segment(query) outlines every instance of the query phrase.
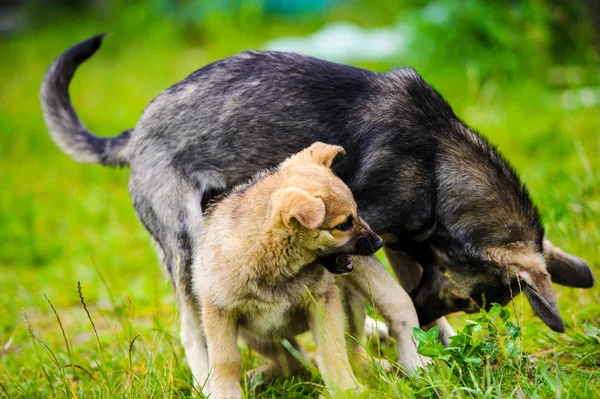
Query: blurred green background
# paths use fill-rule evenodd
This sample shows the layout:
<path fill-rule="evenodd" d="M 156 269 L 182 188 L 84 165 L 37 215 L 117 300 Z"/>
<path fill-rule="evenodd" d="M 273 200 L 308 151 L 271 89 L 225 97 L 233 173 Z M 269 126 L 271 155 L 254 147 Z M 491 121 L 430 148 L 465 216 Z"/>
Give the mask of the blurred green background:
<path fill-rule="evenodd" d="M 111 136 L 133 126 L 152 97 L 205 64 L 247 49 L 293 50 L 378 71 L 409 65 L 440 91 L 463 120 L 489 138 L 518 170 L 541 210 L 549 238 L 559 246 L 586 259 L 599 276 L 600 210 L 600 2 L 593 0 L 534 0 L 530 1 L 442 0 L 252 0 L 138 1 L 112 0 L 0 1 L 0 395 L 15 397 L 67 396 L 63 378 L 51 365 L 77 362 L 91 374 L 103 373 L 109 362 L 117 379 L 82 379 L 71 393 L 103 396 L 113 388 L 118 395 L 149 397 L 184 386 L 189 377 L 177 338 L 177 316 L 169 282 L 159 266 L 147 233 L 136 219 L 127 192 L 128 171 L 74 163 L 53 145 L 44 127 L 38 99 L 39 86 L 46 68 L 66 47 L 100 32 L 111 32 L 100 51 L 79 69 L 71 87 L 72 100 L 86 126 L 99 135 Z M 576 347 L 573 334 L 583 334 L 583 326 L 600 324 L 600 292 L 555 286 L 561 311 L 571 335 L 554 334 L 534 317 L 526 302 L 517 301 L 517 316 L 522 318 L 527 352 L 538 352 Z M 559 358 L 565 367 L 574 365 L 589 373 L 600 365 L 600 344 L 592 338 L 592 345 Z M 77 291 L 78 280 L 104 346 L 112 361 L 103 360 Z M 46 294 L 62 319 L 69 345 L 65 344 L 54 314 L 42 294 Z M 32 332 L 54 352 L 56 363 L 40 343 L 31 337 Z M 585 357 L 590 349 L 594 356 L 583 365 L 572 360 Z M 133 375 L 138 375 L 147 385 L 135 388 Z M 460 326 L 465 316 L 451 316 L 453 325 Z M 129 343 L 139 333 L 135 346 Z"/>

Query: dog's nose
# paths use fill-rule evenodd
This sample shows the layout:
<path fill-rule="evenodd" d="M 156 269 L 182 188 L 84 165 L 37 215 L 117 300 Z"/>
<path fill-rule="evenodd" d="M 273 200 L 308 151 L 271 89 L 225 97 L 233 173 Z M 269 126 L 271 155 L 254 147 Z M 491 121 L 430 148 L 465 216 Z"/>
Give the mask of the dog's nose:
<path fill-rule="evenodd" d="M 375 252 L 382 248 L 384 243 L 380 236 L 375 235 L 376 238 L 373 244 L 374 248 L 374 252 Z"/>

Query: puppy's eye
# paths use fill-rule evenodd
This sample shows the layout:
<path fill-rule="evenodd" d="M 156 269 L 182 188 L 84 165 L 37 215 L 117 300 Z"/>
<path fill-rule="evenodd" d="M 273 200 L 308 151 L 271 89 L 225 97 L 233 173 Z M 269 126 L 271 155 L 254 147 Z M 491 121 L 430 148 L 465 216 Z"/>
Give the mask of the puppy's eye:
<path fill-rule="evenodd" d="M 346 220 L 346 221 L 334 227 L 333 229 L 343 231 L 347 231 L 353 228 L 353 218 L 351 214 Z"/>

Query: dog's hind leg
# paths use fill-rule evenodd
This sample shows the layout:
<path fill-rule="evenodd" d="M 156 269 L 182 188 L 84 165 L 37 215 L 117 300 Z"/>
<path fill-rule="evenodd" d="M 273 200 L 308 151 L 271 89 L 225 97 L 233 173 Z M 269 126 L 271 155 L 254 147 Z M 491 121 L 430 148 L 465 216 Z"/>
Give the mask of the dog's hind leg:
<path fill-rule="evenodd" d="M 210 387 L 208 386 L 209 368 L 208 350 L 203 328 L 196 304 L 188 302 L 188 298 L 182 298 L 180 294 L 178 301 L 181 325 L 180 326 L 180 338 L 185 351 L 186 359 L 192 373 L 195 388 L 200 392 L 210 392 Z"/>
<path fill-rule="evenodd" d="M 380 340 L 389 342 L 391 339 L 389 331 L 384 321 L 376 320 L 368 316 L 365 318 L 364 329 L 366 334 L 370 336 L 376 337 Z"/>
<path fill-rule="evenodd" d="M 384 251 L 389 262 L 395 274 L 403 288 L 410 293 L 418 284 L 422 274 L 422 269 L 420 265 L 403 252 L 384 247 Z M 441 317 L 427 326 L 422 327 L 427 330 L 433 326 L 437 325 L 439 329 L 439 340 L 443 345 L 448 346 L 450 342 L 450 337 L 456 335 L 456 333 L 445 317 Z"/>
<path fill-rule="evenodd" d="M 181 321 L 180 337 L 185 351 L 187 361 L 194 377 L 194 384 L 197 388 L 205 385 L 208 380 L 209 368 L 207 347 L 201 322 L 199 299 L 194 295 L 192 287 L 192 266 L 194 255 L 194 246 L 198 241 L 204 227 L 199 196 L 196 190 L 172 173 L 163 168 L 159 172 L 147 169 L 139 174 L 133 167 L 130 185 L 130 192 L 137 215 L 156 243 L 160 258 L 172 281 L 177 297 Z"/>

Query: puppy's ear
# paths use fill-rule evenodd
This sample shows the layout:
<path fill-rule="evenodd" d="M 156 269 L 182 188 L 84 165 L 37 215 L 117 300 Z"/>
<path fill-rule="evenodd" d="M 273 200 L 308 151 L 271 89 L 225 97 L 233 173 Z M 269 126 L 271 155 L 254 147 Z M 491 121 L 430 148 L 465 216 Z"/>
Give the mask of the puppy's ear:
<path fill-rule="evenodd" d="M 336 157 L 347 155 L 343 147 L 335 145 L 331 145 L 320 142 L 316 142 L 307 148 L 292 156 L 282 163 L 281 167 L 285 168 L 298 162 L 309 162 L 318 164 L 330 168 Z"/>
<path fill-rule="evenodd" d="M 583 259 L 567 253 L 555 246 L 548 240 L 544 240 L 543 245 L 543 253 L 546 260 L 547 269 L 551 276 L 552 281 L 558 284 L 572 287 L 587 288 L 591 288 L 594 284 L 594 278 L 591 270 L 589 266 Z"/>
<path fill-rule="evenodd" d="M 558 310 L 555 296 L 552 287 L 552 283 L 550 275 L 546 269 L 545 260 L 541 254 L 527 248 L 497 248 L 487 252 L 490 258 L 503 267 L 507 268 L 509 272 L 514 271 L 520 280 L 524 292 L 534 312 L 553 330 L 559 332 L 564 332 L 565 328 L 564 323 Z"/>
<path fill-rule="evenodd" d="M 330 168 L 332 164 L 336 157 L 341 156 L 345 156 L 346 153 L 343 147 L 335 145 L 331 145 L 320 142 L 316 142 L 305 150 L 313 160 L 315 162 L 322 165 Z"/>
<path fill-rule="evenodd" d="M 286 226 L 290 227 L 296 222 L 310 229 L 316 229 L 324 223 L 325 213 L 325 206 L 323 201 L 319 198 L 311 196 L 308 192 L 299 188 L 289 187 L 290 188 L 281 189 L 274 192 L 271 197 L 271 212 L 272 222 L 276 222 L 280 219 Z"/>

